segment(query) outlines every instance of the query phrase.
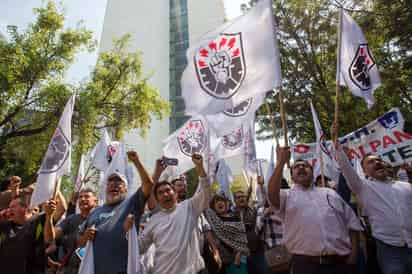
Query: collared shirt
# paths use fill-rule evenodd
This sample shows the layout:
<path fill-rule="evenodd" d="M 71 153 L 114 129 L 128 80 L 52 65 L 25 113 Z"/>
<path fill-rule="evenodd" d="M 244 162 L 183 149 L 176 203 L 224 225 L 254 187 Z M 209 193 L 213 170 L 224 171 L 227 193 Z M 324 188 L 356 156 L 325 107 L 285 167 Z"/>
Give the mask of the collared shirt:
<path fill-rule="evenodd" d="M 363 212 L 368 216 L 372 231 L 372 235 L 376 238 L 389 245 L 398 246 L 403 246 L 406 244 L 412 248 L 412 187 L 411 183 L 390 180 L 386 181 L 379 181 L 372 178 L 361 178 L 351 165 L 344 152 L 340 149 L 337 154 L 337 160 L 340 167 L 349 187 L 356 195 L 360 203 L 363 208 Z"/>
<path fill-rule="evenodd" d="M 280 195 L 280 204 L 279 213 L 282 218 L 285 229 L 283 235 L 284 242 L 288 250 L 293 254 L 313 256 L 330 255 L 348 255 L 351 251 L 351 244 L 349 230 L 362 231 L 361 225 L 355 214 L 348 204 L 342 200 L 340 196 L 332 189 L 313 187 L 305 188 L 295 184 L 291 190 L 281 190 Z"/>
<path fill-rule="evenodd" d="M 264 207 L 260 207 L 257 212 L 256 231 L 257 234 L 260 235 L 260 239 L 265 242 L 267 248 L 271 248 L 282 244 L 283 242 L 282 240 L 283 226 L 281 218 L 276 214 L 273 208 L 271 208 L 271 213 L 267 216 L 264 215 L 265 209 Z"/>

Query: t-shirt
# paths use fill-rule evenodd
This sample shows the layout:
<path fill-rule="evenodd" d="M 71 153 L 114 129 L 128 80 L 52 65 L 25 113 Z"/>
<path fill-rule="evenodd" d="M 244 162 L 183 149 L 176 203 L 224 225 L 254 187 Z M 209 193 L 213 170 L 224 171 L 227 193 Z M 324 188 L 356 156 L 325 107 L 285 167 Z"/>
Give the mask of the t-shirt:
<path fill-rule="evenodd" d="M 68 262 L 63 266 L 62 273 L 67 274 L 78 274 L 78 269 L 80 265 L 80 259 L 74 252 L 77 247 L 77 242 L 79 227 L 86 219 L 79 214 L 71 215 L 58 224 L 58 227 L 63 231 L 63 236 L 61 241 L 63 248 L 64 252 L 64 256 L 69 256 L 64 259 Z"/>
<path fill-rule="evenodd" d="M 0 265 L 1 273 L 26 274 L 36 274 L 45 273 L 46 259 L 43 235 L 43 228 L 45 220 L 45 215 L 41 214 L 32 218 L 29 222 L 24 225 L 18 225 L 9 221 L 5 222 L 0 222 Z"/>
<path fill-rule="evenodd" d="M 93 246 L 95 265 L 95 274 L 115 274 L 127 271 L 128 245 L 125 235 L 123 224 L 126 218 L 129 214 L 133 214 L 135 216 L 136 228 L 139 229 L 139 221 L 141 216 L 144 211 L 144 206 L 146 202 L 143 192 L 140 187 L 138 191 L 119 204 L 115 205 L 104 205 L 97 208 L 92 211 L 86 220 L 81 226 L 80 231 L 83 232 L 88 227 L 95 225 L 97 232 L 93 242 Z"/>

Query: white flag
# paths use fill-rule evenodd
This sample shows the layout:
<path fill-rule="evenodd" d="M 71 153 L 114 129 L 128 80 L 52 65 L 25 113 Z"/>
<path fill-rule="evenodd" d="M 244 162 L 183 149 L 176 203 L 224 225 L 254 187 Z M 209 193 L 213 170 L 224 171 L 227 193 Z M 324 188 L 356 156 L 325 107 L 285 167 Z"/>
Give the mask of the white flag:
<path fill-rule="evenodd" d="M 105 171 L 104 173 L 105 177 L 103 181 L 103 186 L 105 187 L 107 182 L 107 178 L 112 174 L 114 173 L 118 173 L 122 175 L 126 178 L 127 178 L 128 158 L 127 156 L 125 147 L 124 142 L 120 142 L 116 150 L 108 167 Z M 100 189 L 104 194 L 105 189 Z"/>
<path fill-rule="evenodd" d="M 84 256 L 81 261 L 78 274 L 94 274 L 95 270 L 94 263 L 94 259 L 93 242 L 89 240 L 86 245 L 84 252 Z"/>
<path fill-rule="evenodd" d="M 106 129 L 103 129 L 101 134 L 101 138 L 99 142 L 96 145 L 94 149 L 94 153 L 93 161 L 92 165 L 99 170 L 104 171 L 106 170 L 109 165 L 109 151 L 112 152 L 111 157 L 114 153 L 116 149 L 109 148 L 111 141 Z M 113 148 L 115 147 L 113 144 Z"/>
<path fill-rule="evenodd" d="M 138 237 L 136 227 L 134 223 L 132 227 L 127 233 L 128 233 L 128 259 L 127 270 L 127 274 L 140 274 L 140 255 L 138 241 Z"/>
<path fill-rule="evenodd" d="M 85 166 L 84 168 L 85 162 L 84 164 L 85 159 L 84 155 L 81 155 L 80 163 L 79 164 L 78 171 L 76 179 L 76 192 L 78 192 L 81 188 L 83 184 L 83 180 L 85 179 Z"/>
<path fill-rule="evenodd" d="M 164 141 L 165 145 L 163 149 L 163 153 L 165 157 L 178 159 L 178 165 L 176 171 L 177 174 L 181 174 L 194 167 L 194 165 L 191 158 L 193 153 L 198 153 L 202 155 L 204 160 L 207 161 L 208 147 L 208 129 L 206 121 L 203 116 L 197 116 L 189 119 L 182 127 L 178 129 Z"/>
<path fill-rule="evenodd" d="M 244 166 L 243 168 L 246 173 L 247 177 L 253 177 L 257 175 L 257 170 L 258 164 L 256 158 L 255 136 L 254 118 L 249 122 L 249 124 L 246 131 L 246 139 L 244 143 Z"/>
<path fill-rule="evenodd" d="M 230 168 L 225 161 L 224 159 L 219 160 L 217 175 L 218 187 L 217 194 L 221 195 L 225 197 L 229 200 L 233 202 L 234 202 L 233 196 L 231 191 L 230 188 L 233 181 L 233 177 L 232 172 Z"/>
<path fill-rule="evenodd" d="M 321 166 L 320 157 L 322 157 L 324 177 L 325 175 L 334 181 L 338 183 L 339 175 L 338 165 L 333 157 L 334 153 L 332 151 L 332 143 L 327 141 L 323 130 L 322 129 L 316 110 L 310 101 L 310 105 L 314 124 L 316 137 L 316 153 L 319 160 L 319 164 L 315 166 L 314 173 L 315 178 L 321 174 Z"/>
<path fill-rule="evenodd" d="M 205 117 L 211 129 L 215 132 L 218 137 L 223 136 L 230 133 L 234 130 L 240 127 L 244 124 L 251 120 L 255 118 L 255 113 L 263 103 L 266 94 L 261 94 L 253 98 L 249 98 L 233 108 L 226 109 L 225 111 L 215 114 L 206 115 Z"/>
<path fill-rule="evenodd" d="M 215 149 L 215 154 L 217 159 L 223 159 L 233 157 L 237 155 L 242 155 L 247 144 L 245 143 L 249 141 L 248 136 L 248 125 L 242 125 L 231 132 L 221 137 L 214 136 L 213 134 L 211 139 L 212 145 Z M 218 144 L 214 145 L 215 141 Z"/>
<path fill-rule="evenodd" d="M 34 207 L 52 198 L 56 182 L 64 175 L 69 175 L 71 164 L 71 123 L 75 100 L 75 95 L 72 95 L 68 101 L 61 116 L 57 127 L 53 135 L 47 151 L 44 157 L 40 168 L 38 172 L 37 184 L 31 198 L 30 207 Z"/>
<path fill-rule="evenodd" d="M 235 107 L 250 98 L 274 89 L 281 85 L 281 75 L 279 59 L 279 53 L 277 45 L 271 0 L 261 0 L 246 14 L 206 34 L 190 47 L 186 52 L 188 64 L 183 73 L 181 81 L 182 95 L 185 101 L 186 114 L 193 115 L 200 113 L 205 114 L 214 114 Z"/>
<path fill-rule="evenodd" d="M 340 22 L 340 43 L 338 53 L 338 59 L 337 80 L 340 85 L 347 86 L 355 96 L 363 97 L 369 107 L 373 105 L 374 101 L 373 94 L 374 90 L 380 86 L 381 82 L 377 66 L 375 62 L 372 54 L 369 49 L 367 41 L 364 36 L 361 29 L 358 25 L 346 12 L 341 9 Z"/>

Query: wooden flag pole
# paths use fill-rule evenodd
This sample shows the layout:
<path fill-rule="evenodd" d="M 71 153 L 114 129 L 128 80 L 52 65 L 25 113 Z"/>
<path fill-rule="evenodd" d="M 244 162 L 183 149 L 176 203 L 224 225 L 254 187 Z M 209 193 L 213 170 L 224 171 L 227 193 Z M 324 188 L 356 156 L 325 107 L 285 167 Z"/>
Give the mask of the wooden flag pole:
<path fill-rule="evenodd" d="M 284 105 L 284 101 L 283 92 L 281 88 L 279 91 L 280 115 L 281 115 L 282 126 L 282 129 L 284 137 L 284 147 L 288 147 L 289 146 L 288 142 L 287 129 L 287 125 L 286 114 Z"/>
<path fill-rule="evenodd" d="M 340 80 L 341 66 L 341 50 L 342 30 L 342 18 L 343 8 L 341 7 L 340 6 L 339 17 L 338 39 L 338 52 L 337 65 L 336 82 L 336 86 L 335 93 L 336 91 L 335 98 L 335 113 L 334 122 L 336 126 L 338 126 L 339 118 L 339 99 L 340 87 L 340 83 L 339 78 Z"/>
<path fill-rule="evenodd" d="M 271 113 L 270 107 L 266 99 L 265 98 L 265 103 L 266 111 L 269 117 L 270 122 L 273 132 L 273 133 L 275 140 L 276 146 L 280 145 L 279 144 L 279 141 L 277 136 L 276 129 L 274 121 L 274 117 L 272 115 L 272 111 Z"/>
<path fill-rule="evenodd" d="M 52 199 L 55 200 L 57 199 L 57 195 L 59 190 L 59 182 L 57 178 L 55 182 L 54 189 Z"/>
<path fill-rule="evenodd" d="M 321 187 L 326 187 L 326 185 L 324 173 L 324 165 L 322 151 L 321 151 L 319 156 L 320 160 L 320 165 L 321 181 Z"/>

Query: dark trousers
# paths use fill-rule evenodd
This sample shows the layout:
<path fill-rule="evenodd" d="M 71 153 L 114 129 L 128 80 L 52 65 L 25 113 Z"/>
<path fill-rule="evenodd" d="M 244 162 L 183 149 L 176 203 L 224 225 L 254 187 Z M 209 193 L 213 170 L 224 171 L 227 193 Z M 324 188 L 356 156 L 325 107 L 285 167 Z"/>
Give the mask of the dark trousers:
<path fill-rule="evenodd" d="M 380 266 L 384 274 L 408 274 L 412 273 L 412 248 L 391 246 L 382 242 L 382 241 L 376 240 L 376 244 L 377 258 Z"/>
<path fill-rule="evenodd" d="M 356 272 L 356 265 L 340 264 L 321 264 L 310 262 L 301 257 L 297 256 L 293 256 L 291 266 L 291 273 L 296 274 L 351 274 Z"/>
<path fill-rule="evenodd" d="M 247 264 L 248 274 L 269 274 L 271 273 L 265 260 L 264 251 L 259 249 L 259 250 L 250 254 L 247 259 Z"/>

